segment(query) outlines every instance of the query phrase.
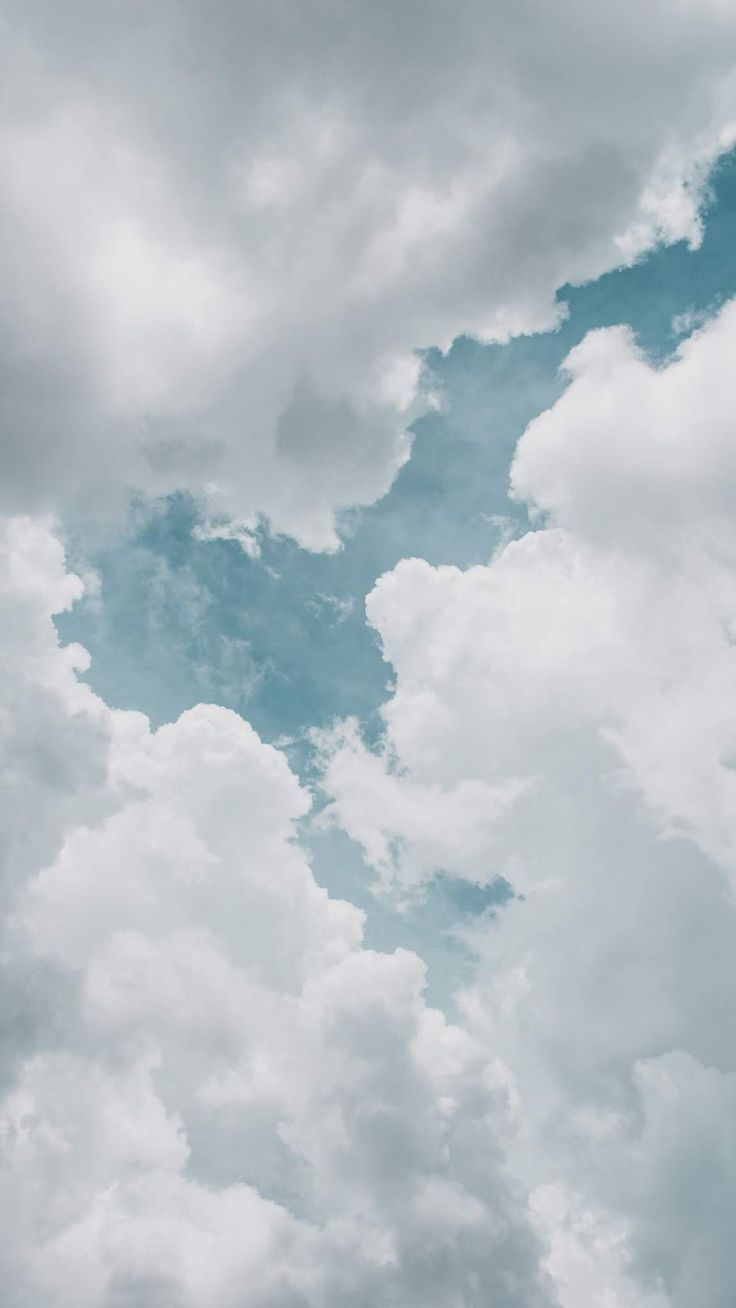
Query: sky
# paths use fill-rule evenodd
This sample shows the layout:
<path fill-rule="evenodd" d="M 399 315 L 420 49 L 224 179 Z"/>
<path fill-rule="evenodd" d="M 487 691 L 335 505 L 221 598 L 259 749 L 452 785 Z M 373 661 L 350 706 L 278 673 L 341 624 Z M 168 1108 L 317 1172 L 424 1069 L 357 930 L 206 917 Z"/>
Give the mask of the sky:
<path fill-rule="evenodd" d="M 736 1124 L 736 661 L 736 15 L 720 0 L 605 5 L 518 3 L 234 3 L 3 3 L 0 150 L 2 296 L 0 822 L 3 909 L 0 937 L 0 1261 L 7 1308 L 646 1308 L 733 1308 Z"/>

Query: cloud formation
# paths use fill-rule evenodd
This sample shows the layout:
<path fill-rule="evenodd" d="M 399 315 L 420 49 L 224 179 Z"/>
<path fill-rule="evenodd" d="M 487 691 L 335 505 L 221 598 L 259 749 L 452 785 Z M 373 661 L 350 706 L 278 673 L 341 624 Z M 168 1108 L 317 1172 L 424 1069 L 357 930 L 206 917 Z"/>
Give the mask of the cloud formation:
<path fill-rule="evenodd" d="M 426 1004 L 421 958 L 367 948 L 362 912 L 321 889 L 299 837 L 311 799 L 281 754 L 226 708 L 201 704 L 154 732 L 143 714 L 112 710 L 81 679 L 87 651 L 59 644 L 53 619 L 82 595 L 50 520 L 111 522 L 129 495 L 191 491 L 200 498 L 199 538 L 234 540 L 256 557 L 261 522 L 315 551 L 338 548 L 341 510 L 382 496 L 409 452 L 408 426 L 424 401 L 417 350 L 468 333 L 490 341 L 555 325 L 558 288 L 628 262 L 659 242 L 696 241 L 709 167 L 735 137 L 736 18 L 719 0 L 601 6 L 528 0 L 337 7 L 321 3 L 7 3 L 1 25 L 7 58 L 0 146 L 3 385 L 0 516 L 2 924 L 0 928 L 0 1254 L 8 1308 L 375 1308 L 731 1308 L 736 1274 L 731 1218 L 736 1180 L 736 1060 L 727 1019 L 736 1002 L 736 662 L 736 470 L 732 437 L 735 304 L 700 326 L 665 366 L 653 367 L 624 326 L 590 333 L 567 359 L 567 391 L 524 432 L 511 471 L 511 489 L 535 527 L 468 571 L 406 558 L 374 585 L 366 611 L 395 675 L 378 749 L 367 748 L 353 719 L 318 737 L 329 821 L 357 841 L 382 893 L 408 904 L 439 874 L 486 886 L 503 877 L 514 894 L 457 931 L 473 963 L 453 1021 Z"/>
<path fill-rule="evenodd" d="M 658 241 L 698 240 L 701 189 L 710 163 L 731 139 L 736 118 L 736 20 L 720 3 L 620 4 L 610 11 L 580 3 L 408 3 L 337 8 L 319 3 L 101 6 L 82 0 L 63 6 L 6 0 L 3 19 L 5 114 L 0 136 L 3 380 L 4 509 L 108 513 L 131 489 L 151 496 L 181 488 L 201 495 L 216 533 L 227 519 L 250 549 L 260 515 L 313 550 L 336 548 L 336 512 L 348 505 L 370 503 L 385 492 L 410 448 L 406 429 L 421 402 L 416 348 L 447 344 L 461 332 L 492 340 L 554 324 L 556 289 L 628 261 Z"/>
<path fill-rule="evenodd" d="M 7 808 L 2 817 L 15 876 L 5 897 L 2 985 L 24 1039 L 8 1041 L 0 1102 L 0 1188 L 4 1303 L 78 1307 L 256 1305 L 409 1305 L 486 1304 L 490 1295 L 510 1308 L 553 1308 L 555 1301 L 522 1187 L 505 1171 L 505 1143 L 514 1126 L 510 1082 L 483 1044 L 424 1003 L 422 962 L 412 953 L 378 954 L 362 946 L 362 913 L 318 887 L 294 832 L 310 801 L 280 754 L 231 711 L 202 704 L 153 734 L 142 714 L 111 711 L 76 679 L 84 651 L 58 647 L 51 616 L 78 597 L 82 585 L 65 570 L 62 548 L 41 524 L 17 518 L 2 525 L 3 699 Z M 33 734 L 24 727 L 31 696 L 37 706 Z"/>
<path fill-rule="evenodd" d="M 732 427 L 734 304 L 685 342 L 667 367 L 652 367 L 620 327 L 590 334 L 567 360 L 571 383 L 555 406 L 532 422 L 520 442 L 511 473 L 512 492 L 540 516 L 539 528 L 504 546 L 487 566 L 462 571 L 406 560 L 378 581 L 366 608 L 396 674 L 395 692 L 384 707 L 385 736 L 381 752 L 370 754 L 355 735 L 335 735 L 325 774 L 333 818 L 358 840 L 383 883 L 403 893 L 447 867 L 475 882 L 505 876 L 518 897 L 464 935 L 480 962 L 461 1006 L 470 1029 L 513 1069 L 525 1128 L 512 1147 L 515 1164 L 535 1194 L 567 1305 L 632 1303 L 636 1283 L 645 1302 L 672 1308 L 729 1303 L 736 1273 L 727 1216 L 735 1184 L 733 1138 L 734 1057 L 728 1016 L 736 999 L 734 882 L 736 550 Z M 465 798 L 484 789 L 488 798 L 473 814 Z M 449 816 L 435 837 L 435 815 L 445 807 Z M 424 826 L 415 810 L 421 795 L 428 811 Z M 393 802 L 373 803 L 382 786 Z"/>
<path fill-rule="evenodd" d="M 2 957 L 7 1010 L 0 1068 L 5 1282 L 11 1305 L 209 1305 L 233 1300 L 273 1305 L 486 1303 L 490 1295 L 509 1308 L 688 1308 L 696 1301 L 727 1308 L 735 1271 L 727 1203 L 734 1188 L 734 1055 L 725 1016 L 735 1004 L 731 764 L 734 590 L 730 444 L 732 305 L 654 369 L 619 328 L 590 335 L 569 359 L 570 387 L 523 435 L 512 470 L 512 490 L 545 519 L 482 566 L 464 572 L 409 559 L 378 581 L 367 608 L 396 672 L 382 752 L 369 753 L 351 724 L 321 739 L 333 817 L 361 844 L 384 886 L 408 897 L 440 870 L 478 882 L 504 875 L 517 897 L 463 932 L 477 962 L 454 1024 L 424 1003 L 422 961 L 404 950 L 387 956 L 364 948 L 361 912 L 321 891 L 295 836 L 310 802 L 283 758 L 233 712 L 201 705 L 153 733 L 143 715 L 110 711 L 78 678 L 86 652 L 59 646 L 51 617 L 81 595 L 56 538 L 38 520 L 4 520 L 2 534 L 5 904 Z"/>

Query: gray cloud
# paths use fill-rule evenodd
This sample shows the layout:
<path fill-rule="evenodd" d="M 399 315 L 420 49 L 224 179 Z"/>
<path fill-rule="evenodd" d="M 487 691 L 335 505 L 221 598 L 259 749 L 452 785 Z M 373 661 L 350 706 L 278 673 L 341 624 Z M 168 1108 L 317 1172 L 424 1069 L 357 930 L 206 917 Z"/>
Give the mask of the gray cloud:
<path fill-rule="evenodd" d="M 210 514 L 250 521 L 259 514 L 312 548 L 335 548 L 334 512 L 344 505 L 371 502 L 385 491 L 408 451 L 406 428 L 421 401 L 414 350 L 467 332 L 494 339 L 552 324 L 556 289 L 626 261 L 659 240 L 696 239 L 700 188 L 709 164 L 731 137 L 736 23 L 719 4 L 586 6 L 494 3 L 374 5 L 342 9 L 323 4 L 165 4 L 126 6 L 15 4 L 4 5 L 5 113 L 0 141 L 5 392 L 3 504 L 12 511 L 52 507 L 105 515 L 131 487 L 153 495 L 180 487 L 205 495 Z"/>

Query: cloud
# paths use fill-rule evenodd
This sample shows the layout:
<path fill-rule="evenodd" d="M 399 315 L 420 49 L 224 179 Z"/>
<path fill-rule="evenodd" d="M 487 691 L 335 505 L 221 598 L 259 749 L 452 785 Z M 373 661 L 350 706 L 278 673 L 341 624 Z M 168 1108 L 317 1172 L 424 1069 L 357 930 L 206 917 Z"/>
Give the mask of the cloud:
<path fill-rule="evenodd" d="M 333 798 L 317 817 L 320 827 L 342 826 L 361 844 L 365 860 L 378 873 L 375 889 L 398 893 L 420 889 L 438 870 L 468 878 L 483 885 L 498 875 L 493 860 L 493 836 L 500 817 L 528 790 L 528 782 L 512 778 L 496 785 L 475 779 L 460 779 L 450 784 L 425 784 L 391 770 L 390 759 L 370 752 L 361 741 L 357 721 L 350 720 L 313 734 L 322 766 L 323 787 Z"/>
<path fill-rule="evenodd" d="M 6 999 L 0 1036 L 0 1193 L 5 1294 L 10 1304 L 72 1308 L 365 1305 L 560 1308 L 727 1308 L 733 1296 L 734 1054 L 724 1015 L 734 1011 L 735 553 L 731 304 L 687 340 L 667 367 L 653 368 L 624 327 L 590 334 L 567 359 L 568 390 L 521 438 L 510 484 L 539 527 L 467 572 L 407 559 L 376 583 L 366 609 L 396 675 L 379 751 L 368 751 L 352 722 L 321 736 L 327 816 L 359 842 L 383 892 L 409 898 L 439 872 L 482 884 L 504 876 L 516 895 L 461 932 L 477 963 L 453 1023 L 425 1003 L 422 960 L 365 948 L 362 913 L 320 889 L 298 837 L 310 800 L 281 755 L 232 712 L 202 704 L 154 732 L 144 715 L 111 710 L 80 681 L 87 652 L 59 645 L 52 619 L 82 593 L 42 512 L 108 519 L 132 490 L 151 496 L 186 489 L 202 497 L 202 535 L 234 539 L 255 555 L 262 523 L 314 550 L 337 549 L 341 508 L 380 497 L 409 453 L 408 426 L 424 400 L 416 350 L 466 332 L 491 340 L 555 325 L 557 288 L 634 259 L 660 241 L 696 240 L 709 166 L 733 142 L 736 24 L 723 4 L 514 5 L 280 6 L 57 7 L 9 2 L 4 13 L 7 112 L 0 134 L 4 475 L 0 543 L 3 912 L 0 962 Z"/>
<path fill-rule="evenodd" d="M 562 1304 L 640 1303 L 666 1308 L 729 1303 L 736 1273 L 728 1224 L 733 1188 L 733 1044 L 727 1018 L 735 1000 L 734 826 L 736 549 L 732 514 L 736 484 L 732 442 L 734 306 L 729 304 L 662 367 L 651 366 L 622 327 L 591 333 L 566 361 L 571 384 L 554 406 L 531 423 L 518 447 L 511 474 L 512 491 L 538 518 L 538 529 L 502 547 L 488 565 L 463 571 L 407 559 L 377 582 L 366 609 L 395 673 L 395 689 L 383 709 L 385 732 L 379 753 L 339 733 L 324 776 L 333 814 L 385 879 L 384 849 L 403 842 L 390 870 L 397 888 L 447 869 L 476 882 L 493 870 L 512 884 L 516 897 L 462 932 L 477 957 L 477 974 L 459 1002 L 466 1026 L 513 1070 L 523 1127 L 510 1148 L 514 1167 L 530 1186 Z M 513 783 L 513 802 L 495 808 L 490 797 Z M 470 788 L 487 797 L 473 814 L 463 802 Z"/>
<path fill-rule="evenodd" d="M 296 834 L 310 801 L 280 754 L 231 711 L 201 704 L 154 733 L 143 714 L 111 711 L 76 678 L 85 652 L 59 645 L 51 617 L 78 598 L 82 584 L 65 570 L 62 548 L 44 524 L 19 518 L 2 524 L 3 702 L 7 806 L 2 815 L 12 877 L 6 883 L 2 947 L 3 995 L 18 999 L 0 1087 L 0 1186 L 4 1302 L 77 1308 L 248 1303 L 274 1306 L 394 1303 L 404 1305 L 486 1304 L 489 1296 L 511 1308 L 553 1308 L 555 1301 L 522 1187 L 509 1176 L 503 1159 L 515 1122 L 508 1074 L 482 1043 L 424 1003 L 424 964 L 407 950 L 383 955 L 363 947 L 363 913 L 318 887 Z M 34 733 L 26 726 L 32 700 Z"/>
<path fill-rule="evenodd" d="M 551 326 L 558 319 L 557 288 L 628 261 L 661 240 L 699 239 L 698 211 L 708 167 L 733 137 L 736 24 L 721 4 L 619 5 L 611 12 L 579 4 L 465 4 L 460 14 L 438 3 L 394 7 L 384 3 L 337 12 L 319 4 L 126 7 L 113 14 L 83 0 L 70 6 L 5 5 L 6 113 L 0 137 L 3 218 L 4 508 L 108 514 L 132 488 L 152 496 L 180 488 L 200 494 L 215 525 L 233 520 L 247 549 L 259 516 L 311 549 L 336 549 L 340 508 L 371 502 L 384 493 L 409 452 L 408 425 L 422 403 L 416 348 L 447 344 L 462 331 L 488 340 Z"/>

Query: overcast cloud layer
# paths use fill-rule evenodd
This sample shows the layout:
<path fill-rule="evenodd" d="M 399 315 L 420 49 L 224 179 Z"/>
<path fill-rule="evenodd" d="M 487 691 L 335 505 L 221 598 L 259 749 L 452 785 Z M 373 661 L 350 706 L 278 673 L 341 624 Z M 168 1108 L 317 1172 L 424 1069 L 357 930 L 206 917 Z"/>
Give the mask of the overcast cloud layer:
<path fill-rule="evenodd" d="M 338 548 L 339 510 L 383 495 L 411 447 L 406 427 L 425 403 L 416 351 L 468 332 L 488 341 L 555 326 L 558 288 L 625 263 L 659 242 L 697 241 L 709 166 L 732 140 L 736 121 L 736 14 L 719 0 L 653 4 L 364 4 L 12 4 L 3 5 L 4 95 L 0 147 L 3 377 L 0 644 L 0 987 L 0 1283 L 7 1308 L 717 1308 L 733 1308 L 736 1172 L 736 907 L 736 461 L 734 439 L 736 301 L 705 320 L 664 366 L 652 365 L 625 324 L 589 333 L 566 360 L 567 389 L 522 435 L 510 472 L 510 492 L 532 524 L 484 565 L 463 570 L 408 558 L 376 580 L 365 607 L 392 676 L 375 749 L 352 717 L 312 736 L 325 804 L 315 821 L 353 839 L 377 894 L 409 910 L 438 876 L 487 887 L 504 878 L 510 897 L 458 928 L 471 965 L 451 1019 L 425 1000 L 426 967 L 416 952 L 368 949 L 362 911 L 324 891 L 303 834 L 314 799 L 279 750 L 230 709 L 200 704 L 155 731 L 142 713 L 116 711 L 86 685 L 87 651 L 60 643 L 54 621 L 85 589 L 64 558 L 64 532 L 114 533 L 128 498 L 188 490 L 201 497 L 200 536 L 233 536 L 255 556 L 259 522 L 317 552 Z"/>
<path fill-rule="evenodd" d="M 708 164 L 731 139 L 736 121 L 736 15 L 717 0 L 597 5 L 537 2 L 360 4 L 234 3 L 51 4 L 5 1 L 2 18 L 4 115 L 0 138 L 3 380 L 3 502 L 11 512 L 66 507 L 102 514 L 131 489 L 148 495 L 185 487 L 204 494 L 212 518 L 231 518 L 248 548 L 259 514 L 312 549 L 335 548 L 335 511 L 382 495 L 409 451 L 406 425 L 421 405 L 417 348 L 448 345 L 461 331 L 494 340 L 555 323 L 557 287 L 594 276 L 662 240 L 698 239 L 698 200 Z"/>

